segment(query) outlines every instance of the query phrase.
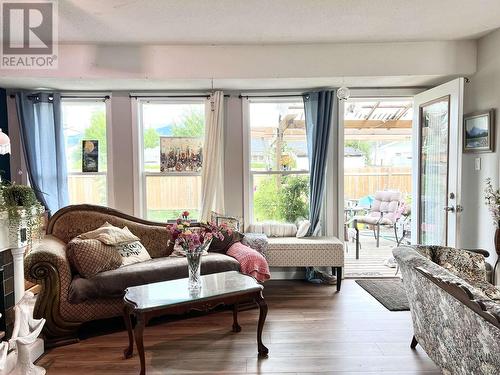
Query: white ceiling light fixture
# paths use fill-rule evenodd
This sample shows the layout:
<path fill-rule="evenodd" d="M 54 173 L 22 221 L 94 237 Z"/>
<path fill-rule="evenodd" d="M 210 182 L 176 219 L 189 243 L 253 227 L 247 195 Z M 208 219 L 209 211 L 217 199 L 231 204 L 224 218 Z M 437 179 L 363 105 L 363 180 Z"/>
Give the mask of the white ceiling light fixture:
<path fill-rule="evenodd" d="M 337 96 L 340 101 L 346 100 L 349 99 L 350 95 L 350 91 L 349 88 L 343 85 L 343 86 L 338 89 L 337 90 Z"/>
<path fill-rule="evenodd" d="M 10 139 L 7 134 L 5 134 L 0 128 L 0 155 L 4 155 L 10 153 L 11 151 L 10 143 Z"/>

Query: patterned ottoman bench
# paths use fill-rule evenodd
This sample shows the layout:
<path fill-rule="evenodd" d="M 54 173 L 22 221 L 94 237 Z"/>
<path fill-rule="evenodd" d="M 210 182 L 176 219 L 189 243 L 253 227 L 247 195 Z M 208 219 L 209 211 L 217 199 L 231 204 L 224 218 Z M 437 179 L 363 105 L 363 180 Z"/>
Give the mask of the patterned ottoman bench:
<path fill-rule="evenodd" d="M 337 237 L 306 237 L 302 238 L 292 237 L 269 237 L 267 248 L 264 252 L 270 267 L 320 267 L 324 266 L 331 267 L 333 272 L 337 278 L 337 290 L 340 290 L 342 275 L 342 269 L 344 266 L 344 245 Z"/>

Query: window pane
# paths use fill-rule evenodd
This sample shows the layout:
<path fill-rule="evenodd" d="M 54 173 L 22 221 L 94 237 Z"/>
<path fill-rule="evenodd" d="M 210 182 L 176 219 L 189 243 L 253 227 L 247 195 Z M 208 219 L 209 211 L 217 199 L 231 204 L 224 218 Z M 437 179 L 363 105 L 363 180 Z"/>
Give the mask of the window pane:
<path fill-rule="evenodd" d="M 106 175 L 68 175 L 68 185 L 70 204 L 80 204 L 84 203 L 89 204 L 106 205 L 107 203 Z"/>
<path fill-rule="evenodd" d="M 375 192 L 385 190 L 395 190 L 401 192 L 404 199 L 410 204 L 412 181 L 412 133 L 413 103 L 412 99 L 398 98 L 360 99 L 352 98 L 345 102 L 344 123 L 344 195 L 346 207 L 357 205 L 370 208 Z M 354 211 L 348 211 L 350 216 Z"/>
<path fill-rule="evenodd" d="M 204 103 L 200 101 L 199 103 L 157 103 L 153 102 L 143 103 L 142 108 L 144 171 L 149 172 L 160 172 L 160 137 L 197 137 L 201 138 L 204 136 L 205 122 L 205 107 Z"/>
<path fill-rule="evenodd" d="M 62 104 L 62 119 L 65 142 L 68 174 L 68 188 L 70 204 L 80 204 L 84 203 L 102 205 L 107 205 L 107 140 L 106 107 L 105 103 L 85 100 L 64 100 Z M 84 161 L 82 151 L 85 146 L 86 156 Z"/>
<path fill-rule="evenodd" d="M 309 169 L 304 115 L 304 108 L 302 100 L 299 101 L 250 103 L 251 161 L 251 169 L 255 171 L 286 170 L 302 170 L 306 171 Z"/>
<path fill-rule="evenodd" d="M 253 177 L 253 214 L 254 222 L 272 221 L 289 222 L 294 222 L 300 218 L 307 218 L 309 213 L 308 205 L 309 187 L 309 178 L 308 174 L 294 175 L 277 175 L 255 174 Z"/>
<path fill-rule="evenodd" d="M 98 140 L 98 172 L 105 172 L 107 169 L 107 150 L 106 127 L 106 110 L 104 102 L 87 102 L 65 101 L 62 104 L 62 117 L 66 148 L 67 166 L 69 172 L 82 172 L 82 141 L 87 140 Z"/>
<path fill-rule="evenodd" d="M 201 205 L 201 176 L 171 176 L 159 175 L 157 176 L 146 176 L 146 207 L 147 219 L 155 221 L 164 221 L 178 218 L 183 210 L 188 210 L 192 219 L 199 219 L 199 208 Z"/>

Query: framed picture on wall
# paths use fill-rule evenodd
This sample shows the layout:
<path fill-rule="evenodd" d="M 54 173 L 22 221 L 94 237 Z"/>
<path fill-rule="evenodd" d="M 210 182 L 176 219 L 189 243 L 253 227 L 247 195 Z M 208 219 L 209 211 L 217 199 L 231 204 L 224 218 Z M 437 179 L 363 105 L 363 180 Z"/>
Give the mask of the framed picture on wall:
<path fill-rule="evenodd" d="M 160 172 L 200 172 L 202 168 L 203 158 L 202 154 L 203 142 L 203 138 L 191 137 L 160 137 Z"/>
<path fill-rule="evenodd" d="M 493 108 L 491 110 L 476 112 L 468 114 L 464 116 L 463 135 L 463 151 L 467 153 L 490 152 L 494 152 L 494 137 L 495 131 L 494 127 L 495 119 L 495 112 Z"/>
<path fill-rule="evenodd" d="M 94 173 L 98 172 L 98 157 L 99 153 L 98 146 L 98 140 L 82 140 L 82 172 L 90 173 Z"/>

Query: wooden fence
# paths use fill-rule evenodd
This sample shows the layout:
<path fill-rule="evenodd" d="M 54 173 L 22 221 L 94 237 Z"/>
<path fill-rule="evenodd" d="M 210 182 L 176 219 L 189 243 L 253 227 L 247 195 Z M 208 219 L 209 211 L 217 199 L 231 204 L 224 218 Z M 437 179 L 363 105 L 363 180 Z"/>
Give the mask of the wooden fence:
<path fill-rule="evenodd" d="M 368 195 L 372 195 L 379 190 L 396 190 L 410 194 L 412 189 L 411 167 L 365 167 L 361 168 L 350 168 L 345 170 L 344 185 L 344 195 L 346 199 L 358 199 Z M 177 210 L 200 207 L 201 202 L 200 190 L 201 176 L 166 177 L 149 176 L 146 178 L 147 202 L 148 210 Z M 98 204 L 104 204 L 106 197 L 105 176 L 83 176 L 70 176 L 68 181 L 71 203 L 82 202 Z"/>
<path fill-rule="evenodd" d="M 357 199 L 369 195 L 374 195 L 376 191 L 383 190 L 397 190 L 403 193 L 411 194 L 412 186 L 412 178 L 411 167 L 364 167 L 360 168 L 349 168 L 344 171 L 344 197 L 347 199 Z"/>

